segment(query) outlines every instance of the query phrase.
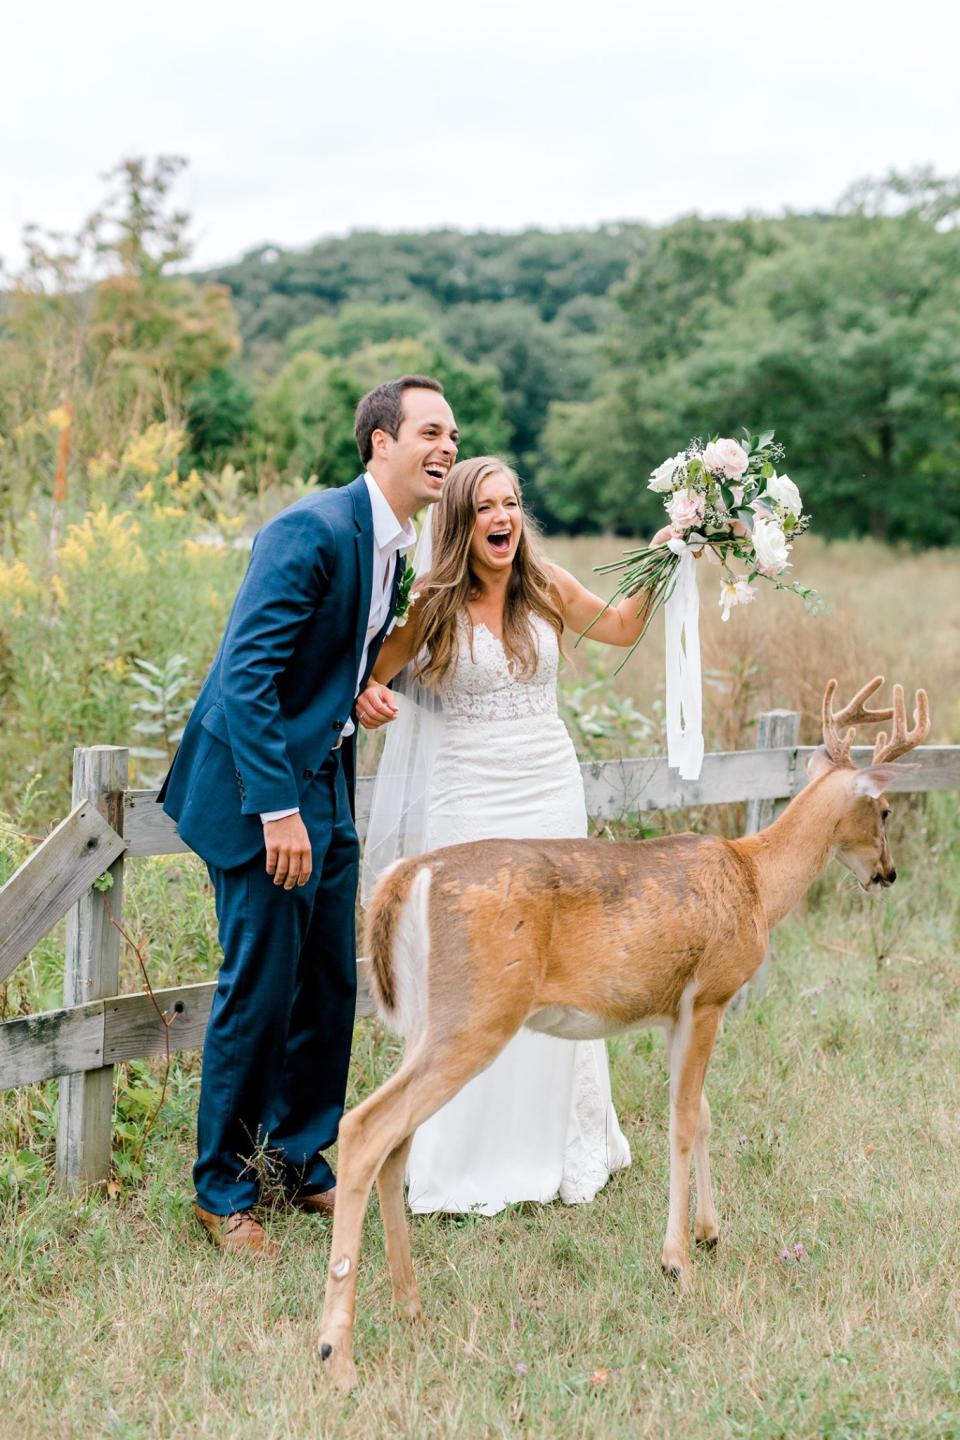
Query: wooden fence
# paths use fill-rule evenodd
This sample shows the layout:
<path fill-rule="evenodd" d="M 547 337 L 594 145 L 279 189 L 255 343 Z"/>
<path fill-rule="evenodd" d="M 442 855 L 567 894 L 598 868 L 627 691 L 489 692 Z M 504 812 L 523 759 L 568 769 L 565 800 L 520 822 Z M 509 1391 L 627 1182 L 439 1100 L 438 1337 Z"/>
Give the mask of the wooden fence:
<path fill-rule="evenodd" d="M 120 936 L 110 916 L 122 923 L 124 866 L 135 857 L 176 853 L 187 849 L 150 791 L 127 788 L 128 750 L 101 746 L 74 752 L 73 809 L 0 890 L 0 985 L 63 916 L 67 915 L 63 1009 L 8 1020 L 0 1025 L 0 1089 L 60 1078 L 56 1178 L 71 1192 L 105 1180 L 109 1172 L 112 1145 L 113 1067 L 120 1062 L 166 1053 L 167 1030 L 148 993 L 119 994 Z M 707 754 L 699 781 L 681 782 L 660 757 L 583 764 L 588 813 L 596 820 L 615 820 L 631 814 L 747 801 L 747 830 L 761 829 L 806 782 L 805 761 L 811 749 L 798 746 L 800 715 L 781 709 L 760 716 L 757 750 Z M 201 1048 L 215 982 L 156 990 L 156 1000 L 168 1023 L 171 1049 Z M 960 746 L 927 746 L 913 752 L 919 768 L 906 771 L 893 789 L 914 792 L 960 789 Z M 365 833 L 372 782 L 361 779 L 358 788 L 358 831 Z M 370 1014 L 361 961 L 358 1015 Z M 93 884 L 108 870 L 113 884 L 106 892 Z M 862 746 L 853 753 L 862 764 L 873 752 Z"/>

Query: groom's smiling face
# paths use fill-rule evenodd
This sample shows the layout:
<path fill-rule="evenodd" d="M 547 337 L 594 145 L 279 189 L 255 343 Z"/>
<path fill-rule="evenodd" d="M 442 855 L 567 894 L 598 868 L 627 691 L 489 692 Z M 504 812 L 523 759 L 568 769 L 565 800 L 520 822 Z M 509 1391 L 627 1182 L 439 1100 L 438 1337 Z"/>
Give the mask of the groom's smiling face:
<path fill-rule="evenodd" d="M 438 500 L 447 474 L 456 459 L 459 436 L 452 410 L 443 395 L 429 389 L 411 388 L 403 392 L 403 414 L 396 439 L 382 431 L 375 431 L 372 439 L 375 455 L 386 480 L 402 489 L 416 507 Z"/>

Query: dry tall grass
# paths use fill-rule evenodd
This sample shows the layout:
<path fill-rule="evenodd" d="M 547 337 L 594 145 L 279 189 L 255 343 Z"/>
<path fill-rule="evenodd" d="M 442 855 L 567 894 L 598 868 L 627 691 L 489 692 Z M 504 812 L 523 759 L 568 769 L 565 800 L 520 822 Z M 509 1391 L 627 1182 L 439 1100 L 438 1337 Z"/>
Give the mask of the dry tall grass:
<path fill-rule="evenodd" d="M 752 607 L 735 610 L 726 625 L 720 621 L 718 570 L 704 561 L 700 566 L 701 632 L 705 678 L 705 732 L 708 750 L 747 747 L 752 743 L 751 724 L 759 712 L 778 706 L 802 711 L 804 743 L 819 739 L 819 707 L 825 681 L 835 674 L 842 692 L 852 693 L 869 675 L 880 672 L 911 690 L 922 684 L 930 694 L 934 743 L 960 742 L 960 554 L 954 551 L 901 552 L 868 540 L 829 543 L 807 536 L 797 547 L 795 577 L 819 590 L 829 607 L 825 614 L 809 615 L 799 599 L 764 586 Z M 646 714 L 663 690 L 663 627 L 659 617 L 634 657 L 613 683 L 619 694 L 631 695 Z M 616 558 L 628 545 L 618 539 L 555 538 L 546 546 L 551 557 L 605 597 L 611 588 L 609 577 L 593 574 L 593 567 Z M 611 672 L 620 661 L 616 653 L 593 645 Z M 573 655 L 578 669 L 586 641 Z"/>

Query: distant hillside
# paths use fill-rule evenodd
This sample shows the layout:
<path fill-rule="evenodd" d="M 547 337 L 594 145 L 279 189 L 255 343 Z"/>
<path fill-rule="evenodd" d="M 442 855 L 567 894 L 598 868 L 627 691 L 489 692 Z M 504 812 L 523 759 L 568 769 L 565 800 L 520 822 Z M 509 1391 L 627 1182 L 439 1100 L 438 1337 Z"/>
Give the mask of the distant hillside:
<path fill-rule="evenodd" d="M 232 293 L 244 341 L 255 348 L 262 341 L 281 341 L 290 330 L 350 302 L 415 302 L 430 308 L 512 301 L 531 306 L 542 321 L 554 321 L 572 303 L 600 299 L 624 276 L 632 260 L 642 252 L 652 232 L 642 224 L 611 224 L 592 230 L 549 231 L 533 229 L 514 234 L 447 230 L 394 234 L 360 231 L 343 238 L 322 240 L 307 250 L 286 250 L 270 246 L 251 251 L 238 262 L 205 272 L 196 278 L 228 285 Z"/>

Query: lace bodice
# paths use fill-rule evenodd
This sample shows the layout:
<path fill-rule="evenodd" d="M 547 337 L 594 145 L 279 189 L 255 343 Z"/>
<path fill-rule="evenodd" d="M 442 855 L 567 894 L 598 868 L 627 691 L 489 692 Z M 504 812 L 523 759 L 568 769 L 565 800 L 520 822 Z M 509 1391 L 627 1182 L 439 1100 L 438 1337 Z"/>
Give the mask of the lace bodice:
<path fill-rule="evenodd" d="M 439 689 L 447 721 L 494 722 L 525 719 L 557 713 L 556 689 L 559 658 L 558 640 L 553 627 L 538 615 L 530 614 L 538 649 L 538 661 L 535 673 L 527 678 L 515 672 L 517 668 L 509 661 L 501 641 L 481 622 L 474 624 L 471 644 L 471 620 L 462 614 L 459 623 L 459 652 L 456 662 Z"/>

